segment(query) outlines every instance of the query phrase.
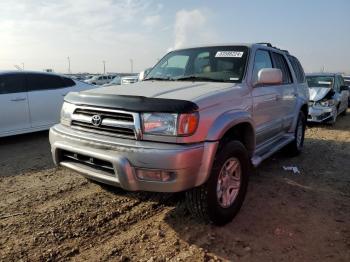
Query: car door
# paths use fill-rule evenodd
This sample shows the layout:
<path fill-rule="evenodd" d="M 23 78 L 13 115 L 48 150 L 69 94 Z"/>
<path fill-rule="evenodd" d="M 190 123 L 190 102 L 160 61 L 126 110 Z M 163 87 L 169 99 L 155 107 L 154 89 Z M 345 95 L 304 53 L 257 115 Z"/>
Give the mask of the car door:
<path fill-rule="evenodd" d="M 30 112 L 31 124 L 32 127 L 48 127 L 53 125 L 59 122 L 61 109 L 65 95 L 70 91 L 70 87 L 66 85 L 61 77 L 57 75 L 34 73 L 30 73 L 32 74 L 27 74 L 27 79 L 28 99 Z"/>
<path fill-rule="evenodd" d="M 340 105 L 339 112 L 344 112 L 342 111 L 347 110 L 348 105 L 348 101 L 349 91 L 341 90 L 340 88 L 345 85 L 345 83 L 343 77 L 340 75 L 337 76 L 339 84 L 340 98 L 341 102 Z"/>
<path fill-rule="evenodd" d="M 283 77 L 281 85 L 276 85 L 275 88 L 279 89 L 281 96 L 278 102 L 280 106 L 280 115 L 282 123 L 282 128 L 284 132 L 287 132 L 290 128 L 293 122 L 295 115 L 296 102 L 297 95 L 296 84 L 293 80 L 290 67 L 289 66 L 285 56 L 283 54 L 271 51 L 271 55 L 274 68 L 279 68 L 282 72 L 282 77 Z"/>
<path fill-rule="evenodd" d="M 253 101 L 253 119 L 255 123 L 256 127 L 256 143 L 258 146 L 264 142 L 275 137 L 279 135 L 282 129 L 281 99 L 282 95 L 281 88 L 278 86 L 272 85 L 254 86 L 254 84 L 258 79 L 258 74 L 261 69 L 266 68 L 272 68 L 273 66 L 271 57 L 269 51 L 267 50 L 258 49 L 255 54 L 254 60 L 253 71 L 251 81 L 253 85 L 252 93 Z"/>
<path fill-rule="evenodd" d="M 8 133 L 17 132 L 30 128 L 29 113 L 27 91 L 25 87 L 25 79 L 23 74 L 19 73 L 14 73 L 12 74 L 6 74 L 0 75 L 0 136 Z"/>

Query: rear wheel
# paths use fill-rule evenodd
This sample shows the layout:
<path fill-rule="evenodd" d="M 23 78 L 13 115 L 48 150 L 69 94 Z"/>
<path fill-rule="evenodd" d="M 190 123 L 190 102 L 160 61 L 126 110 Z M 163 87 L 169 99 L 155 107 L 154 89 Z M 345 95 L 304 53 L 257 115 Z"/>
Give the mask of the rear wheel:
<path fill-rule="evenodd" d="M 248 175 L 249 163 L 247 150 L 245 148 L 239 141 L 231 141 L 222 147 L 217 153 L 210 176 L 207 182 L 201 186 L 186 192 L 186 203 L 190 212 L 195 216 L 218 225 L 223 225 L 231 221 L 236 215 L 242 206 L 246 193 L 248 182 Z"/>
<path fill-rule="evenodd" d="M 291 156 L 295 156 L 301 153 L 302 149 L 303 149 L 305 132 L 306 124 L 306 119 L 304 113 L 301 111 L 300 110 L 294 135 L 295 137 L 293 141 L 288 145 L 286 149 L 287 153 Z"/>

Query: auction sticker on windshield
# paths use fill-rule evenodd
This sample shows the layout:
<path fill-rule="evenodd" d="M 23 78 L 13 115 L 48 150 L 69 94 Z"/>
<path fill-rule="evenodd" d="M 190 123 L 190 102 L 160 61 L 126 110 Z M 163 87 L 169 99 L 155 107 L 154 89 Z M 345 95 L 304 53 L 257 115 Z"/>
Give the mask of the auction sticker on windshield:
<path fill-rule="evenodd" d="M 216 57 L 226 57 L 241 58 L 243 56 L 244 52 L 234 51 L 218 51 L 215 56 Z"/>

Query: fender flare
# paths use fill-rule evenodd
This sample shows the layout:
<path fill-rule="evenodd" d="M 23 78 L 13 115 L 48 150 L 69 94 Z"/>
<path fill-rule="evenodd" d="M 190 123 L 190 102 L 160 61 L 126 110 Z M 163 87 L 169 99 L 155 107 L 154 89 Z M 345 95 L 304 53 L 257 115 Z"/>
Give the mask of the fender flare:
<path fill-rule="evenodd" d="M 255 144 L 256 140 L 255 133 L 255 125 L 251 116 L 250 112 L 244 111 L 227 111 L 216 118 L 208 132 L 206 139 L 208 141 L 217 141 L 221 139 L 231 128 L 240 124 L 248 124 L 253 132 L 252 133 L 254 137 L 252 138 L 251 143 L 247 149 L 250 153 L 255 150 Z"/>

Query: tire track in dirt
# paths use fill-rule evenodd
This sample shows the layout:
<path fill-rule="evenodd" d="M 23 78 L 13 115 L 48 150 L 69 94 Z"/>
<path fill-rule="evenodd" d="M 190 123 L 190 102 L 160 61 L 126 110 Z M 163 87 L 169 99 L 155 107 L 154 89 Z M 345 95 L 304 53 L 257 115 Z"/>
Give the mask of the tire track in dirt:
<path fill-rule="evenodd" d="M 77 251 L 74 247 L 80 247 L 84 249 L 97 239 L 101 241 L 112 236 L 113 234 L 127 230 L 130 226 L 156 214 L 161 211 L 163 204 L 168 200 L 163 196 L 154 198 L 152 194 L 141 194 L 135 193 L 118 195 L 119 192 L 115 193 L 103 190 L 94 184 L 89 186 L 85 186 L 84 191 L 90 188 L 89 193 L 78 194 L 74 191 L 65 191 L 64 196 L 61 201 L 57 200 L 57 194 L 52 198 L 46 199 L 45 204 L 40 206 L 31 212 L 29 216 L 17 217 L 7 219 L 7 226 L 1 226 L 2 233 L 8 236 L 14 236 L 19 235 L 19 229 L 24 233 L 19 240 L 17 237 L 7 237 L 3 243 L 1 242 L 0 247 L 4 254 L 0 257 L 5 260 L 10 257 L 18 259 L 31 258 L 42 260 L 51 259 L 58 259 L 74 255 Z M 18 250 L 21 252 L 13 252 L 13 250 Z M 31 251 L 36 249 L 36 253 Z M 43 253 L 39 252 L 41 249 Z"/>

